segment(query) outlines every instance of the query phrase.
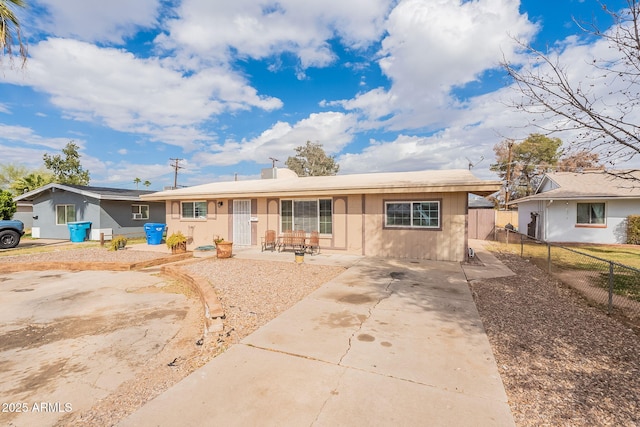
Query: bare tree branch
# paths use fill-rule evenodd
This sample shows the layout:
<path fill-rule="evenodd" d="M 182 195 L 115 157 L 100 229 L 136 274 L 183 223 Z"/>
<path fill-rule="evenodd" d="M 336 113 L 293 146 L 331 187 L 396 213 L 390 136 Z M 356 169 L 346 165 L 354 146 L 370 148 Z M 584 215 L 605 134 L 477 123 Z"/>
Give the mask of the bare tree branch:
<path fill-rule="evenodd" d="M 603 4 L 604 10 L 610 15 L 614 23 L 610 30 L 602 31 L 594 24 L 577 23 L 586 35 L 605 41 L 616 53 L 610 58 L 584 58 L 585 64 L 592 68 L 588 76 L 576 76 L 571 73 L 568 65 L 561 63 L 560 51 L 545 53 L 527 44 L 519 42 L 522 49 L 533 60 L 529 65 L 519 66 L 503 60 L 502 66 L 513 80 L 518 91 L 522 94 L 522 98 L 510 105 L 516 109 L 532 115 L 531 123 L 547 135 L 563 131 L 577 131 L 577 139 L 571 143 L 579 149 L 597 152 L 602 161 L 613 164 L 631 159 L 640 153 L 640 128 L 638 122 L 640 115 L 640 15 L 638 0 L 627 0 L 628 8 L 620 12 L 609 11 Z"/>

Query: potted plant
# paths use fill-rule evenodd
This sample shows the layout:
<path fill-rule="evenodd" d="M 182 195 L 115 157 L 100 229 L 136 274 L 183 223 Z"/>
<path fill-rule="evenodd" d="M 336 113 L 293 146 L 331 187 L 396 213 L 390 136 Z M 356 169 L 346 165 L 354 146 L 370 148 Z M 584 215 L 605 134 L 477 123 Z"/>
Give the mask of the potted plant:
<path fill-rule="evenodd" d="M 110 250 L 115 251 L 124 249 L 127 243 L 127 238 L 121 235 L 120 235 L 113 237 L 110 243 Z"/>
<path fill-rule="evenodd" d="M 214 237 L 214 242 L 216 246 L 216 252 L 218 258 L 230 258 L 232 255 L 232 245 L 233 243 L 229 241 L 225 241 L 224 238 L 220 238 L 219 236 Z"/>
<path fill-rule="evenodd" d="M 186 252 L 187 238 L 179 231 L 172 233 L 168 238 L 167 236 L 166 242 L 167 246 L 171 249 L 172 253 L 182 253 Z"/>

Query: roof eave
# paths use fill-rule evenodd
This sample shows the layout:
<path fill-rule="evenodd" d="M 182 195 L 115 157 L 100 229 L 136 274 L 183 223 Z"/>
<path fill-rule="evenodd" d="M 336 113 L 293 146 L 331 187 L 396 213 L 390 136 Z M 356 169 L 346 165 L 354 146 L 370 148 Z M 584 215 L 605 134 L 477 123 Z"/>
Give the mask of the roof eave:
<path fill-rule="evenodd" d="M 240 198 L 249 196 L 260 197 L 293 197 L 347 195 L 362 194 L 378 194 L 382 192 L 386 194 L 421 193 L 435 192 L 446 193 L 453 193 L 457 192 L 472 193 L 482 196 L 493 194 L 501 188 L 501 183 L 486 183 L 481 184 L 460 184 L 448 185 L 444 184 L 433 186 L 426 185 L 404 186 L 389 186 L 346 188 L 305 189 L 267 190 L 244 191 L 240 192 L 231 190 L 214 192 L 202 191 L 203 192 L 170 194 L 169 192 L 163 192 L 146 195 L 141 195 L 141 200 L 148 201 L 183 200 L 195 200 L 205 198 Z"/>

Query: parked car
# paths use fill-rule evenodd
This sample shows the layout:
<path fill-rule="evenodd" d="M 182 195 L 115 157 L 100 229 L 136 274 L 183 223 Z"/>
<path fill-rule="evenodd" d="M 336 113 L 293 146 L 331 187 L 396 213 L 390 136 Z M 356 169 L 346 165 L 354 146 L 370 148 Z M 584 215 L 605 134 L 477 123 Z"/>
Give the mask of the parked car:
<path fill-rule="evenodd" d="M 5 249 L 12 248 L 18 246 L 20 239 L 25 233 L 24 229 L 24 225 L 22 221 L 16 220 L 0 220 L 0 249 Z"/>

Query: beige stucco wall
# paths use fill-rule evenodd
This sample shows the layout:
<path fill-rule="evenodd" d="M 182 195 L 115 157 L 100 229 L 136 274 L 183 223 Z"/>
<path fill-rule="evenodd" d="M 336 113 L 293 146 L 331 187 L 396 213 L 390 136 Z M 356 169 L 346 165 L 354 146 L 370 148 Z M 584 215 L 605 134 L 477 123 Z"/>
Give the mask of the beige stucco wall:
<path fill-rule="evenodd" d="M 365 238 L 364 255 L 397 258 L 412 258 L 451 261 L 464 261 L 466 253 L 466 219 L 467 197 L 466 193 L 423 193 L 407 195 L 366 195 L 365 202 Z M 426 201 L 441 200 L 441 230 L 423 229 L 419 230 L 411 229 L 384 229 L 384 202 L 393 200 L 410 201 Z"/>
<path fill-rule="evenodd" d="M 180 230 L 189 239 L 187 248 L 191 250 L 199 246 L 212 245 L 214 237 L 217 236 L 230 240 L 230 227 L 229 200 L 221 200 L 207 200 L 207 208 L 208 214 L 206 219 L 182 219 L 180 215 L 180 201 L 166 201 L 166 211 L 167 235 Z M 217 206 L 219 201 L 223 203 L 222 207 Z"/>
<path fill-rule="evenodd" d="M 321 251 L 332 252 L 343 252 L 361 255 L 400 258 L 411 258 L 454 261 L 464 261 L 466 253 L 466 221 L 467 193 L 418 193 L 409 195 L 370 194 L 364 195 L 337 195 L 333 197 L 333 235 L 321 237 Z M 208 200 L 208 212 L 207 219 L 187 220 L 180 218 L 180 201 L 167 201 L 167 225 L 169 234 L 179 230 L 190 238 L 188 249 L 212 244 L 214 236 L 219 236 L 228 240 L 232 240 L 232 220 L 231 207 L 234 201 L 227 199 Z M 441 200 L 442 230 L 384 229 L 384 202 L 392 200 L 413 201 L 426 201 Z M 279 198 L 262 198 L 252 199 L 258 221 L 252 224 L 252 243 L 259 246 L 266 230 L 271 229 L 279 231 Z"/>

